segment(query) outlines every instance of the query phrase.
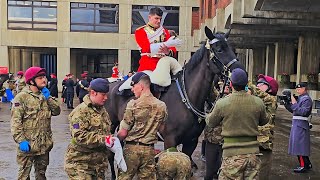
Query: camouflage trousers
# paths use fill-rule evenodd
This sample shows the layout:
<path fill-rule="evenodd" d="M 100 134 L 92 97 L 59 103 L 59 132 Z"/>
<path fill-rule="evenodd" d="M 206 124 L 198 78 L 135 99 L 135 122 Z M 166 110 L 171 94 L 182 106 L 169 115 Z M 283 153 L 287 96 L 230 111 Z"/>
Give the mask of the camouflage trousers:
<path fill-rule="evenodd" d="M 270 172 L 271 174 L 272 158 L 272 151 L 270 150 L 260 150 L 260 151 L 262 154 L 262 156 L 259 156 L 259 157 L 261 161 L 261 167 L 259 172 L 259 176 L 258 174 L 260 180 L 268 180 L 269 178 Z"/>
<path fill-rule="evenodd" d="M 246 154 L 244 155 L 237 155 L 228 157 L 224 157 L 222 162 L 221 171 L 219 175 L 219 180 L 227 180 L 231 179 L 236 180 L 244 180 L 242 179 L 249 180 L 257 180 L 259 179 L 258 174 L 260 168 L 261 162 L 257 155 L 255 154 Z"/>
<path fill-rule="evenodd" d="M 164 152 L 164 153 L 160 155 L 156 166 L 157 172 L 157 179 L 160 180 L 173 180 L 171 179 L 180 180 L 187 180 L 191 178 L 191 162 L 189 157 L 185 154 L 181 152 Z"/>
<path fill-rule="evenodd" d="M 35 179 L 38 180 L 46 180 L 45 172 L 49 163 L 49 152 L 46 153 L 42 155 L 36 155 L 32 156 L 28 154 L 28 156 L 27 156 L 22 153 L 18 153 L 17 158 L 17 162 L 19 166 L 18 175 L 18 179 L 21 180 L 29 180 L 30 178 L 30 173 L 32 166 L 33 165 L 34 165 L 35 173 Z"/>
<path fill-rule="evenodd" d="M 80 152 L 69 147 L 65 156 L 65 163 L 64 168 L 70 180 L 104 180 L 106 171 L 108 168 L 108 163 L 107 156 L 102 154 L 96 153 L 98 152 L 86 153 Z"/>
<path fill-rule="evenodd" d="M 128 168 L 126 172 L 120 171 L 117 180 L 132 180 L 135 175 L 136 173 L 137 175 L 139 180 L 155 180 L 155 161 L 154 159 L 155 155 L 154 148 L 150 146 L 134 145 L 129 144 L 125 144 L 123 152 L 125 161 L 127 165 L 127 169 Z"/>

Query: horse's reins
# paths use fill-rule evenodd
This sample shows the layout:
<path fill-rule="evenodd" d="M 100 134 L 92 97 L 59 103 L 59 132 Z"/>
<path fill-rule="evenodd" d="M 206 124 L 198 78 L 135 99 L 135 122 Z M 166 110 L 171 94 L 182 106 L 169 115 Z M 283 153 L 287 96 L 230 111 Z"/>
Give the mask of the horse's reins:
<path fill-rule="evenodd" d="M 199 110 L 195 107 L 193 106 L 188 97 L 185 84 L 185 64 L 184 67 L 182 70 L 182 79 L 181 77 L 182 85 L 182 90 L 178 79 L 179 78 L 176 78 L 174 79 L 176 83 L 182 101 L 186 106 L 189 109 L 195 114 L 199 117 L 197 118 L 205 119 L 207 114 L 204 110 L 204 112 Z M 215 54 L 213 50 L 211 50 L 210 46 L 206 48 L 209 49 L 210 54 L 210 60 L 212 60 L 217 67 L 221 70 L 221 74 L 220 77 L 222 76 L 224 80 L 224 85 L 219 97 L 217 98 L 213 104 L 215 104 L 217 100 L 223 97 L 226 84 L 229 78 L 227 73 L 229 73 L 231 65 L 238 61 L 239 60 L 235 59 L 232 60 L 226 65 L 220 61 L 218 57 Z M 212 44 L 213 44 L 219 41 L 219 40 L 215 38 L 209 42 L 208 40 L 207 43 Z M 212 110 L 214 106 L 213 106 L 209 112 L 209 114 Z M 216 64 L 219 63 L 220 63 L 220 65 Z"/>

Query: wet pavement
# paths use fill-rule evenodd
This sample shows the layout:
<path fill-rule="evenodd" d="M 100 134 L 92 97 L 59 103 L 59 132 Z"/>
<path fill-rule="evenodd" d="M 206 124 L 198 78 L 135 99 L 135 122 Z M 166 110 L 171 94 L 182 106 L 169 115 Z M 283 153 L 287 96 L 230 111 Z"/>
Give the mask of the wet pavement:
<path fill-rule="evenodd" d="M 312 152 L 310 158 L 313 165 L 313 169 L 307 173 L 303 174 L 297 174 L 292 172 L 292 168 L 298 165 L 297 158 L 287 154 L 288 139 L 291 125 L 291 114 L 285 110 L 281 105 L 277 110 L 274 148 L 272 170 L 270 175 L 270 179 L 288 179 L 292 180 L 313 179 L 320 179 L 320 154 L 320 117 L 313 117 L 313 127 L 311 135 L 311 148 Z M 66 109 L 62 104 L 62 110 L 61 115 L 52 118 L 52 126 L 54 142 L 54 146 L 50 154 L 50 163 L 47 172 L 47 178 L 56 180 L 67 179 L 67 177 L 63 169 L 64 155 L 70 139 L 69 127 L 68 126 L 67 116 L 71 111 Z M 0 179 L 7 179 L 5 180 L 17 179 L 17 175 L 18 167 L 16 161 L 16 145 L 12 138 L 10 131 L 10 118 L 9 103 L 0 103 L 0 175 Z M 193 180 L 203 179 L 204 173 L 204 164 L 200 159 L 200 152 L 202 136 L 199 139 L 199 143 L 197 148 L 193 155 L 193 157 L 199 168 L 200 169 L 194 171 L 194 175 Z M 109 173 L 107 179 L 111 179 Z M 33 170 L 32 172 L 32 180 L 33 178 Z"/>

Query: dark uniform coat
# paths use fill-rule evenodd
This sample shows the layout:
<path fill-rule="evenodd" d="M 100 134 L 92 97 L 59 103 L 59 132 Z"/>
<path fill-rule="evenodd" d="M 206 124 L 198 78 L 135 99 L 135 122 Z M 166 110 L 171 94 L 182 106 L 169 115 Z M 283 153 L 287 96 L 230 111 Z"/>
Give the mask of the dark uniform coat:
<path fill-rule="evenodd" d="M 286 105 L 286 107 L 289 111 L 293 113 L 292 127 L 291 129 L 289 142 L 288 153 L 291 155 L 295 155 L 310 156 L 310 133 L 309 122 L 306 120 L 302 120 L 298 118 L 294 118 L 298 116 L 304 117 L 308 117 L 311 115 L 312 107 L 312 100 L 308 94 L 306 93 L 307 94 L 303 94 L 298 97 L 297 103 L 293 104 Z"/>
<path fill-rule="evenodd" d="M 57 84 L 58 84 L 57 78 L 51 78 L 51 80 L 49 86 L 50 95 L 54 97 L 58 98 L 58 88 Z"/>

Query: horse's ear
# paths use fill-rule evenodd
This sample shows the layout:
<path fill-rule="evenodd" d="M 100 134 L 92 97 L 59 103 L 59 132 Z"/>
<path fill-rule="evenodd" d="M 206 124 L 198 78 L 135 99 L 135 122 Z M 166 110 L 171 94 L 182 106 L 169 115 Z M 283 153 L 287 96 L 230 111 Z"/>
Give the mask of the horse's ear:
<path fill-rule="evenodd" d="M 214 28 L 212 31 L 213 35 L 214 34 L 216 33 L 216 29 Z"/>
<path fill-rule="evenodd" d="M 231 27 L 225 34 L 224 36 L 227 40 L 229 36 L 231 31 Z"/>
<path fill-rule="evenodd" d="M 214 38 L 214 36 L 211 30 L 206 26 L 205 27 L 205 33 L 209 40 L 215 39 Z"/>

